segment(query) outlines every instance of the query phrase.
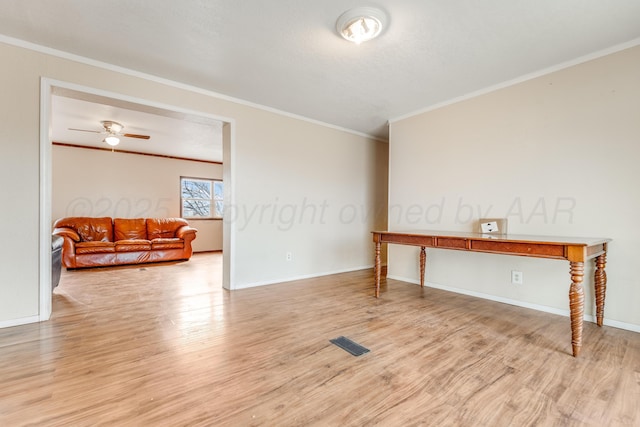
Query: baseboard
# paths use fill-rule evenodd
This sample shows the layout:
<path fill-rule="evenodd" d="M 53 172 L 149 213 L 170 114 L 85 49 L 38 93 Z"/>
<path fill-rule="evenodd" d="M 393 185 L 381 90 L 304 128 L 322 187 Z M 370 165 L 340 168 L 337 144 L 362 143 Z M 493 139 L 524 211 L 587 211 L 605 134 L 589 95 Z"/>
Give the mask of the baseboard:
<path fill-rule="evenodd" d="M 562 309 L 536 304 L 526 302 L 474 291 L 430 282 L 425 282 L 425 286 L 433 288 L 466 295 L 489 300 L 544 312 L 560 315 L 568 318 L 571 312 L 567 309 Z M 640 333 L 640 325 L 632 324 L 613 320 L 609 320 L 605 318 L 603 322 L 604 325 Z M 419 280 L 397 276 L 387 276 L 390 279 L 406 282 L 413 284 L 419 285 Z M 596 324 L 596 319 L 594 315 L 585 315 L 583 319 Z"/>
<path fill-rule="evenodd" d="M 366 265 L 368 266 L 363 266 L 327 272 L 317 273 L 306 275 L 296 276 L 260 282 L 254 282 L 246 284 L 241 285 L 237 285 L 233 290 L 250 288 L 254 287 L 271 285 L 280 283 L 284 283 L 299 280 L 309 279 L 319 277 L 356 271 L 369 269 L 373 269 L 373 265 Z"/>
<path fill-rule="evenodd" d="M 6 320 L 4 321 L 0 321 L 0 329 L 27 324 L 40 322 L 40 317 L 38 316 L 31 316 L 29 317 Z"/>
<path fill-rule="evenodd" d="M 603 324 L 607 326 L 615 327 L 615 328 L 627 330 L 640 333 L 640 325 L 631 324 L 614 320 L 607 320 L 605 316 L 605 319 L 603 320 Z M 595 323 L 595 318 L 592 316 L 588 316 L 594 319 L 589 321 L 591 321 Z M 606 312 L 606 307 L 605 309 L 605 314 Z"/>
<path fill-rule="evenodd" d="M 382 264 L 381 267 L 381 277 L 387 277 L 388 272 L 388 268 L 386 264 Z"/>

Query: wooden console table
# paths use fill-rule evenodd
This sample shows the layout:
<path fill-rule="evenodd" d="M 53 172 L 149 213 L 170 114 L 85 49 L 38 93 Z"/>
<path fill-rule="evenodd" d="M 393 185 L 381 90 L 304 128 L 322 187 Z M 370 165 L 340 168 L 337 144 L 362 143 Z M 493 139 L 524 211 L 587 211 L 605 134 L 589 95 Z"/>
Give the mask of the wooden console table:
<path fill-rule="evenodd" d="M 594 281 L 596 305 L 596 317 L 598 326 L 602 326 L 607 279 L 605 270 L 607 247 L 611 239 L 516 235 L 508 234 L 485 234 L 466 232 L 429 231 L 402 232 L 372 231 L 375 247 L 375 297 L 379 297 L 381 272 L 380 255 L 381 243 L 387 243 L 420 246 L 420 283 L 423 288 L 426 259 L 426 247 L 433 248 L 458 250 L 565 260 L 569 260 L 571 283 L 569 289 L 569 299 L 573 355 L 578 357 L 582 344 L 584 308 L 584 293 L 583 289 L 584 263 L 590 259 L 595 259 L 595 277 Z"/>

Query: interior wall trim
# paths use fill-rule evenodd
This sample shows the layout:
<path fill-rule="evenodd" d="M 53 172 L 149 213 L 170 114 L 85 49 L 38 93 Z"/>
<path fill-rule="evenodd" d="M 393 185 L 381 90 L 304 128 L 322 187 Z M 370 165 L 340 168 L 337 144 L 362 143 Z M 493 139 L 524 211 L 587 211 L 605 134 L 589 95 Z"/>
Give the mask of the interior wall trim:
<path fill-rule="evenodd" d="M 434 104 L 400 116 L 388 119 L 388 125 L 392 125 L 393 123 L 435 110 L 493 92 L 559 71 L 613 54 L 628 49 L 633 48 L 640 45 L 640 37 L 626 42 L 595 52 L 540 70 L 535 71 L 509 80 L 485 87 L 485 88 Z"/>
<path fill-rule="evenodd" d="M 433 288 L 470 296 L 521 307 L 543 312 L 569 317 L 570 313 L 568 310 L 521 301 L 497 296 L 460 288 L 425 281 L 425 287 L 429 287 Z M 603 324 L 609 326 L 640 333 L 640 325 L 617 321 L 606 318 L 606 305 L 605 308 L 605 318 Z M 416 285 L 420 285 L 419 280 L 398 276 L 390 275 L 386 278 L 409 283 Z M 583 319 L 596 324 L 596 319 L 594 315 L 585 315 Z"/>
<path fill-rule="evenodd" d="M 382 142 L 388 142 L 388 139 L 378 137 L 304 116 L 242 99 L 229 96 L 207 89 L 142 72 L 111 64 L 63 51 L 0 34 L 0 42 L 10 45 L 68 60 L 139 78 L 180 89 L 201 94 L 237 104 L 273 113 L 287 117 L 319 125 L 328 128 Z"/>
<path fill-rule="evenodd" d="M 147 156 L 165 158 L 165 159 L 182 160 L 188 161 L 199 162 L 210 164 L 217 164 L 221 165 L 224 163 L 222 162 L 197 159 L 180 157 L 174 156 L 140 152 L 125 150 L 106 148 L 108 147 L 92 147 L 79 145 L 75 144 L 65 143 L 53 141 L 51 145 L 60 146 L 74 148 L 96 150 L 129 154 Z"/>
<path fill-rule="evenodd" d="M 0 329 L 12 327 L 27 324 L 41 322 L 40 316 L 30 316 L 28 317 L 7 320 L 3 321 L 0 321 Z"/>
<path fill-rule="evenodd" d="M 316 273 L 312 274 L 289 277 L 285 277 L 276 279 L 257 282 L 248 283 L 237 286 L 235 289 L 241 289 L 278 284 L 294 281 L 321 277 L 363 270 L 369 270 L 373 271 L 373 264 L 369 265 L 361 266 L 350 268 Z M 372 283 L 372 296 L 374 288 L 372 281 Z"/>

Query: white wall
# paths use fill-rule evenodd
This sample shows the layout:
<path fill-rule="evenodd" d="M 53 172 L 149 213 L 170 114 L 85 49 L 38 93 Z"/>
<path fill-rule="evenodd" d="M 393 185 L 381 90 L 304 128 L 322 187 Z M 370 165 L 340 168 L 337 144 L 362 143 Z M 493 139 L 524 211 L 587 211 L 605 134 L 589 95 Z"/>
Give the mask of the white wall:
<path fill-rule="evenodd" d="M 180 217 L 180 176 L 216 179 L 222 179 L 222 165 L 208 163 L 90 149 L 54 145 L 52 152 L 52 220 L 68 216 L 105 216 L 127 218 L 150 217 Z M 222 250 L 222 222 L 218 220 L 188 220 L 191 226 L 199 230 L 192 244 L 194 252 Z"/>
<path fill-rule="evenodd" d="M 388 144 L 371 142 L 354 135 L 340 134 L 335 130 L 300 121 L 296 122 L 271 114 L 266 114 L 254 123 L 258 129 L 271 124 L 287 130 L 282 134 L 262 134 L 260 143 L 238 147 L 239 155 L 247 160 L 239 170 L 242 193 L 237 195 L 252 202 L 236 204 L 234 212 L 239 232 L 238 245 L 244 247 L 241 263 L 252 268 L 237 270 L 237 281 L 240 287 L 273 282 L 285 277 L 296 278 L 319 273 L 330 273 L 371 266 L 373 262 L 373 245 L 370 231 L 376 228 L 385 227 L 386 187 L 388 156 Z M 286 252 L 292 252 L 292 261 L 286 261 Z M 305 135 L 301 139 L 293 135 Z"/>
<path fill-rule="evenodd" d="M 122 94 L 130 100 L 146 100 L 158 106 L 172 107 L 233 120 L 233 202 L 238 209 L 262 208 L 278 199 L 279 203 L 304 207 L 304 203 L 327 203 L 325 222 L 304 221 L 286 231 L 278 228 L 278 223 L 268 224 L 266 218 L 260 223 L 224 220 L 234 237 L 225 253 L 232 259 L 232 287 L 241 287 L 372 266 L 371 228 L 382 221 L 372 215 L 342 220 L 337 216 L 345 204 L 371 211 L 380 198 L 376 184 L 380 169 L 386 171 L 386 144 L 366 137 L 222 98 L 208 92 L 97 64 L 92 65 L 0 42 L 2 93 L 0 111 L 4 123 L 0 130 L 0 179 L 16 185 L 3 185 L 0 218 L 11 245 L 0 245 L 0 327 L 31 321 L 38 316 L 39 261 L 40 85 L 42 77 L 99 90 L 109 94 Z M 293 261 L 285 261 L 285 251 L 293 251 Z"/>
<path fill-rule="evenodd" d="M 636 188 L 640 178 L 640 47 L 635 47 L 483 95 L 391 123 L 390 147 L 390 228 L 394 230 L 412 229 L 471 230 L 478 217 L 508 217 L 510 232 L 522 234 L 612 237 L 607 267 L 608 281 L 604 321 L 640 331 L 640 278 L 634 270 L 634 248 L 640 238 L 638 215 L 640 208 L 640 193 Z M 426 280 L 433 285 L 499 298 L 552 311 L 568 312 L 569 262 L 448 251 L 429 250 Z M 415 248 L 390 247 L 389 276 L 418 282 L 417 256 Z M 593 314 L 593 278 L 584 281 L 588 314 Z M 524 285 L 510 285 L 510 270 L 524 272 Z M 593 274 L 591 262 L 585 274 Z"/>

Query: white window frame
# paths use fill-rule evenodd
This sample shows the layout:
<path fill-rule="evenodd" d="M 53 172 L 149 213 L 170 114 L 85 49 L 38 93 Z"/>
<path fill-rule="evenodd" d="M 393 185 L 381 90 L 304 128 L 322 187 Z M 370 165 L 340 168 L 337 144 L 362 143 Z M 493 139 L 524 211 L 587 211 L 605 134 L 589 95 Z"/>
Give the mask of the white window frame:
<path fill-rule="evenodd" d="M 219 179 L 187 177 L 181 176 L 180 179 L 180 207 L 181 217 L 187 219 L 210 219 L 219 220 L 223 219 L 223 209 L 218 212 L 216 208 L 218 202 L 224 204 L 223 196 L 217 196 L 215 190 L 216 182 L 223 186 L 223 181 Z M 184 197 L 184 185 L 185 181 L 198 182 L 204 182 L 210 184 L 211 188 L 210 197 L 205 199 L 201 198 L 195 198 Z M 206 216 L 202 215 L 185 215 L 185 200 L 205 201 L 209 203 L 210 209 L 210 215 Z"/>

